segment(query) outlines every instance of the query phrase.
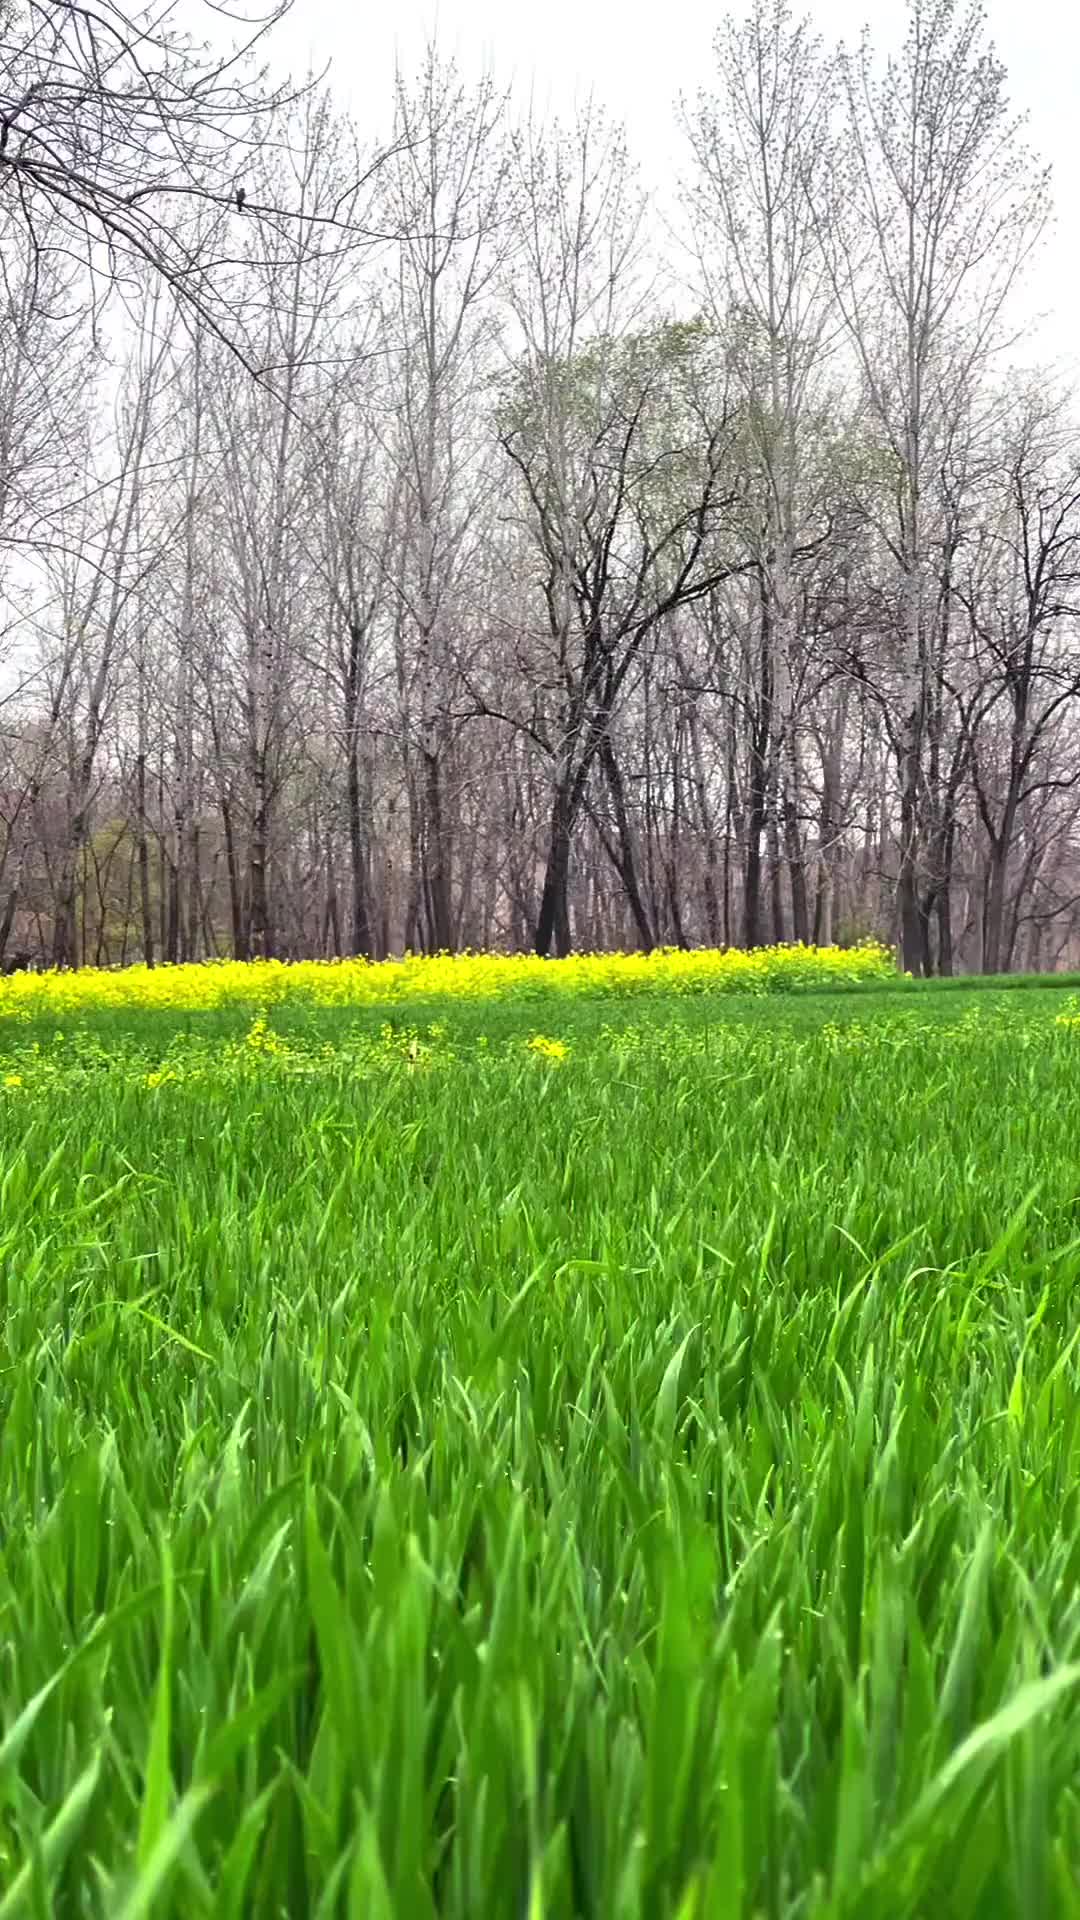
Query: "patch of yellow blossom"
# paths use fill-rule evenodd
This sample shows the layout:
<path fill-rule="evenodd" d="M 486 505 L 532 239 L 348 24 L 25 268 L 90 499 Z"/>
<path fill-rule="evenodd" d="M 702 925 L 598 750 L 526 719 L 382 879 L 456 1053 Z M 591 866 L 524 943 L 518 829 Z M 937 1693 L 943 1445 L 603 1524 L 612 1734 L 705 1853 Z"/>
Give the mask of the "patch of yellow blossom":
<path fill-rule="evenodd" d="M 326 961 L 218 961 L 170 966 L 14 973 L 0 980 L 0 1018 L 28 1019 L 39 1014 L 65 1015 L 98 1009 L 197 1011 L 236 1005 L 264 1010 L 287 999 L 318 1007 L 395 1005 L 437 999 L 504 999 L 544 1001 L 579 996 L 619 997 L 673 992 L 691 994 L 785 992 L 815 986 L 871 984 L 895 976 L 895 962 L 888 948 L 869 942 L 850 948 L 783 945 L 751 950 L 658 950 L 651 953 L 590 954 L 549 961 L 532 954 L 437 954 L 371 962 L 361 959 Z M 267 1050 L 261 1035 L 248 1041 L 253 1050 Z"/>
<path fill-rule="evenodd" d="M 244 1047 L 252 1052 L 267 1054 L 281 1054 L 288 1051 L 287 1044 L 269 1026 L 266 1016 L 261 1013 L 253 1022 L 244 1040 Z"/>
<path fill-rule="evenodd" d="M 535 1056 L 551 1062 L 561 1062 L 568 1057 L 569 1047 L 562 1041 L 537 1034 L 527 1042 L 527 1050 Z"/>

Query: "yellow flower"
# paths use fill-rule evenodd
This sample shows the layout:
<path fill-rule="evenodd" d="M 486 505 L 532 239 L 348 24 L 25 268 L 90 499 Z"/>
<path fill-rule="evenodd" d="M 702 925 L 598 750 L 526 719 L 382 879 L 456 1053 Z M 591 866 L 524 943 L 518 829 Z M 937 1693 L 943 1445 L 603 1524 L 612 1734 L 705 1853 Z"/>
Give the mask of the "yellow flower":
<path fill-rule="evenodd" d="M 9 1073 L 5 1078 L 4 1083 L 7 1088 L 17 1088 L 23 1086 L 23 1080 L 21 1075 L 17 1073 Z"/>
<path fill-rule="evenodd" d="M 536 1056 L 555 1062 L 561 1062 L 567 1058 L 569 1050 L 564 1042 L 537 1034 L 528 1041 L 527 1048 Z"/>
<path fill-rule="evenodd" d="M 278 1055 L 288 1051 L 286 1044 L 269 1028 L 266 1016 L 260 1015 L 254 1021 L 245 1038 L 245 1045 L 250 1050 L 267 1054 Z"/>
<path fill-rule="evenodd" d="M 530 954 L 413 955 L 376 963 L 356 958 L 334 961 L 218 961 L 170 966 L 15 973 L 0 980 L 0 1019 L 24 1020 L 36 1014 L 77 1015 L 94 1008 L 197 1010 L 231 1006 L 260 1008 L 245 1041 L 253 1052 L 293 1052 L 269 1027 L 268 1011 L 281 1001 L 298 1001 L 315 1006 L 396 1006 L 429 1002 L 432 998 L 553 1000 L 614 992 L 761 993 L 814 984 L 869 982 L 895 976 L 895 960 L 887 948 L 868 942 L 850 949 L 781 945 L 754 950 L 658 950 L 650 954 L 585 954 L 552 961 Z"/>

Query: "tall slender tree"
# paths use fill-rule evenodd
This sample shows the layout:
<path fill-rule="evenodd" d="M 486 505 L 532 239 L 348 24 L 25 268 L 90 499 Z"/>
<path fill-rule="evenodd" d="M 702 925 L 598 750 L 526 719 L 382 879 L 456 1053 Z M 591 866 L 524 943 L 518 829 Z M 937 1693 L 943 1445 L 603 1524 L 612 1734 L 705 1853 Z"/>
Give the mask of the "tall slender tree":
<path fill-rule="evenodd" d="M 1048 181 L 1027 152 L 1008 102 L 1006 72 L 988 40 L 982 8 L 962 0 L 909 0 L 907 30 L 901 49 L 881 66 L 868 34 L 841 66 L 847 112 L 845 156 L 819 185 L 817 225 L 834 292 L 861 375 L 866 403 L 887 453 L 876 511 L 897 569 L 897 615 L 887 648 L 891 696 L 888 713 L 899 782 L 898 917 L 903 964 L 913 972 L 926 966 L 918 899 L 926 851 L 923 803 L 934 656 L 931 616 L 935 546 L 940 543 L 932 481 L 958 410 L 1003 344 L 1007 301 L 1046 220 Z"/>

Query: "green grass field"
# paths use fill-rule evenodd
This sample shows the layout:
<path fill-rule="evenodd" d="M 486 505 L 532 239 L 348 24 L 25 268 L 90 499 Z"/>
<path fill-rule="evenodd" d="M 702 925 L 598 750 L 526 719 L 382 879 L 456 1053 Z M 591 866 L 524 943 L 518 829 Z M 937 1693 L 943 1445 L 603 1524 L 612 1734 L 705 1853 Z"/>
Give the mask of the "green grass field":
<path fill-rule="evenodd" d="M 376 1010 L 105 1014 L 0 1031 L 0 1917 L 459 1920 L 1050 1920 L 1080 1916 L 1080 1024 L 1075 995 L 1037 985 L 1028 991 L 868 992 L 784 997 L 411 1007 L 388 1023 Z"/>

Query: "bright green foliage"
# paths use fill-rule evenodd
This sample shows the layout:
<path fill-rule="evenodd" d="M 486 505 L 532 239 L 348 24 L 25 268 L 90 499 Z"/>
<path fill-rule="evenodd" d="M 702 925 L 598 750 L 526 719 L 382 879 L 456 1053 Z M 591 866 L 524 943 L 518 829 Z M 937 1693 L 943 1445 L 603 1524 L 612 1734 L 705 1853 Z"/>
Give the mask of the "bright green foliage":
<path fill-rule="evenodd" d="M 408 1027 L 356 1010 L 88 1015 L 62 1036 L 12 1023 L 0 1072 L 0 1918 L 486 1920 L 1077 1920 L 1080 1899 L 1080 1028 L 1062 994 L 1034 992 L 555 1005 L 409 1012 Z"/>

